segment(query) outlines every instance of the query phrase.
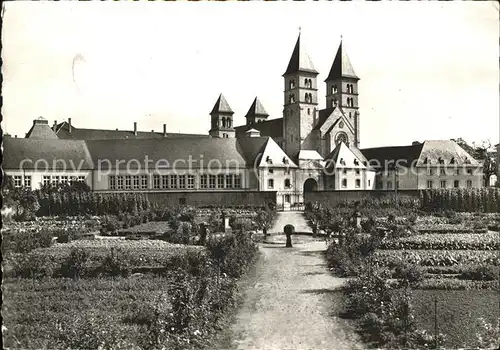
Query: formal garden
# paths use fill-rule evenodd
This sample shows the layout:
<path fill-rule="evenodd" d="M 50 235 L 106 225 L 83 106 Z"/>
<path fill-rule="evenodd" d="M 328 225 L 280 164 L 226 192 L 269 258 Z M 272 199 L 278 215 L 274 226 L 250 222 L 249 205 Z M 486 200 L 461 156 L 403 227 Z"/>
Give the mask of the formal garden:
<path fill-rule="evenodd" d="M 317 234 L 325 234 L 332 237 L 326 253 L 327 263 L 334 274 L 349 279 L 343 291 L 344 297 L 343 317 L 353 320 L 361 337 L 369 348 L 478 348 L 497 349 L 499 345 L 500 304 L 499 300 L 500 232 L 500 189 L 485 189 L 433 190 L 421 191 L 421 198 L 399 198 L 396 204 L 395 198 L 379 199 L 368 199 L 361 202 L 344 203 L 335 207 L 327 207 L 309 203 L 305 214 L 313 227 L 317 227 Z"/>
<path fill-rule="evenodd" d="M 130 194 L 100 195 L 91 192 L 82 184 L 47 187 L 34 191 L 10 188 L 4 189 L 4 206 L 12 210 L 3 212 L 4 225 L 2 230 L 3 276 L 3 339 L 5 348 L 34 349 L 44 348 L 79 349 L 189 349 L 208 348 L 239 303 L 238 283 L 257 258 L 256 232 L 271 226 L 276 212 L 273 207 L 193 208 L 188 206 L 163 208 L 149 201 L 146 195 Z"/>

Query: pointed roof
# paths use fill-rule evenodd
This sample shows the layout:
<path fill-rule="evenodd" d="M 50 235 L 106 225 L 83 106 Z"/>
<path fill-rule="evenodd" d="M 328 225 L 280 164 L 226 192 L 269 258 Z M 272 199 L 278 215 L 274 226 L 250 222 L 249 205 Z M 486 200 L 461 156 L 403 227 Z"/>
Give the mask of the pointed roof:
<path fill-rule="evenodd" d="M 366 157 L 361 157 L 355 152 L 342 142 L 340 142 L 330 154 L 325 157 L 325 161 L 327 161 L 327 167 L 330 168 L 332 167 L 337 168 L 362 168 L 364 169 L 368 167 L 363 163 L 366 161 Z"/>
<path fill-rule="evenodd" d="M 245 117 L 246 118 L 256 116 L 262 116 L 266 117 L 269 116 L 259 99 L 256 97 L 253 102 Z"/>
<path fill-rule="evenodd" d="M 344 77 L 349 78 L 360 79 L 355 73 L 349 58 L 345 50 L 341 41 L 329 74 L 325 81 L 333 80 Z"/>
<path fill-rule="evenodd" d="M 219 113 L 228 113 L 232 114 L 234 113 L 223 95 L 221 93 L 210 114 Z"/>
<path fill-rule="evenodd" d="M 49 125 L 47 120 L 41 117 L 39 117 L 33 121 L 33 125 L 25 136 L 26 138 L 37 139 L 58 139 L 57 135 L 55 133 Z"/>
<path fill-rule="evenodd" d="M 300 33 L 298 38 L 291 57 L 286 71 L 283 76 L 301 71 L 302 72 L 308 72 L 318 74 L 318 73 L 315 69 L 313 64 L 303 45 L 301 42 Z"/>

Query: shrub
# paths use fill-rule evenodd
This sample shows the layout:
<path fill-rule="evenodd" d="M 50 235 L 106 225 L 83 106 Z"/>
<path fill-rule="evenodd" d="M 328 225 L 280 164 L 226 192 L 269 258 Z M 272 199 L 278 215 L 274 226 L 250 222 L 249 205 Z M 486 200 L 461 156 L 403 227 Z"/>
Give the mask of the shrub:
<path fill-rule="evenodd" d="M 395 269 L 394 277 L 403 280 L 401 281 L 404 286 L 413 285 L 420 282 L 424 279 L 424 273 L 421 267 L 415 265 L 407 264 L 403 263 Z"/>
<path fill-rule="evenodd" d="M 58 233 L 57 238 L 57 242 L 60 243 L 67 243 L 73 240 L 74 239 L 74 235 L 73 232 L 66 230 L 62 230 Z"/>
<path fill-rule="evenodd" d="M 57 265 L 50 257 L 44 255 L 31 252 L 27 254 L 19 254 L 14 258 L 12 260 L 13 269 L 12 272 L 15 277 L 28 278 L 37 279 L 47 277 L 52 277 L 56 269 Z"/>
<path fill-rule="evenodd" d="M 2 250 L 4 254 L 15 253 L 27 253 L 35 249 L 50 247 L 53 243 L 53 238 L 57 233 L 53 231 L 43 229 L 39 231 L 6 231 L 2 232 Z"/>
<path fill-rule="evenodd" d="M 123 251 L 119 249 L 111 248 L 109 252 L 105 257 L 98 269 L 99 272 L 105 275 L 112 276 L 127 276 L 130 271 L 130 263 L 131 257 L 129 256 Z"/>
<path fill-rule="evenodd" d="M 380 244 L 380 239 L 377 235 L 363 234 L 355 234 L 353 230 L 349 230 L 345 232 L 347 237 L 340 243 L 332 242 L 328 247 L 326 253 L 326 258 L 329 266 L 334 269 L 335 273 L 342 277 L 351 276 L 356 276 L 360 267 L 362 266 L 377 248 Z"/>
<path fill-rule="evenodd" d="M 86 275 L 89 271 L 89 261 L 90 257 L 88 251 L 80 248 L 73 248 L 70 253 L 68 257 L 62 262 L 60 269 L 60 274 L 65 277 L 76 278 L 82 277 Z"/>
<path fill-rule="evenodd" d="M 100 230 L 102 234 L 108 234 L 106 233 L 116 234 L 118 230 L 122 228 L 121 224 L 119 222 L 115 217 L 111 216 L 106 216 L 102 224 L 101 230 Z"/>
<path fill-rule="evenodd" d="M 473 280 L 480 281 L 494 281 L 498 280 L 499 276 L 499 267 L 497 266 L 485 264 L 480 264 L 482 265 L 471 266 L 468 270 L 461 273 L 460 278 L 463 279 Z"/>

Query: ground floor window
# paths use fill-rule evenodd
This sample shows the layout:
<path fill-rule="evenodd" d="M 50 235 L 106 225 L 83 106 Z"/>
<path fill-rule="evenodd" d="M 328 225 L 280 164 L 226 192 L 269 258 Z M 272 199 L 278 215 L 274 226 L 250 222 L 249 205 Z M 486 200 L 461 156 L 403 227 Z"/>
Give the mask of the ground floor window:
<path fill-rule="evenodd" d="M 109 179 L 109 187 L 111 190 L 115 190 L 116 188 L 116 177 L 114 176 L 110 176 Z"/>
<path fill-rule="evenodd" d="M 209 175 L 209 188 L 214 189 L 212 188 L 216 188 L 216 176 L 214 175 Z"/>
<path fill-rule="evenodd" d="M 24 186 L 28 188 L 31 188 L 31 176 L 24 176 Z"/>
<path fill-rule="evenodd" d="M 392 181 L 388 181 L 387 184 L 387 189 L 392 189 Z"/>
<path fill-rule="evenodd" d="M 184 175 L 180 175 L 179 178 L 179 188 L 181 189 L 185 189 L 186 187 L 186 176 Z"/>
<path fill-rule="evenodd" d="M 148 176 L 146 175 L 142 175 L 141 178 L 141 189 L 148 189 Z"/>
<path fill-rule="evenodd" d="M 188 189 L 192 189 L 195 188 L 195 176 L 193 175 L 188 175 L 187 180 L 187 187 Z"/>
<path fill-rule="evenodd" d="M 156 189 L 160 189 L 161 187 L 161 176 L 159 175 L 153 175 L 153 188 Z"/>
<path fill-rule="evenodd" d="M 460 183 L 459 180 L 455 180 L 454 183 L 454 188 L 459 188 Z"/>
<path fill-rule="evenodd" d="M 285 196 L 285 201 L 286 203 L 290 203 L 290 195 L 288 194 L 286 195 Z"/>
<path fill-rule="evenodd" d="M 432 189 L 433 187 L 433 182 L 432 180 L 428 180 L 427 183 L 427 188 Z"/>
<path fill-rule="evenodd" d="M 356 188 L 360 188 L 361 186 L 361 181 L 360 179 L 356 179 L 355 182 L 355 186 Z"/>
<path fill-rule="evenodd" d="M 217 186 L 218 188 L 222 188 L 226 187 L 224 185 L 224 179 L 225 179 L 224 175 L 217 175 Z"/>
<path fill-rule="evenodd" d="M 442 188 L 446 188 L 446 181 L 445 180 L 441 180 L 440 183 L 440 187 Z"/>
<path fill-rule="evenodd" d="M 208 176 L 206 175 L 201 175 L 200 178 L 200 188 L 205 189 L 208 187 Z"/>
<path fill-rule="evenodd" d="M 46 186 L 50 185 L 51 181 L 51 176 L 49 176 L 45 175 L 44 177 L 43 175 L 43 185 Z"/>
<path fill-rule="evenodd" d="M 269 189 L 273 189 L 274 187 L 274 181 L 273 179 L 269 179 L 268 182 L 268 187 Z"/>
<path fill-rule="evenodd" d="M 228 188 L 232 188 L 233 186 L 233 176 L 229 174 L 227 174 L 226 177 L 226 187 Z"/>
<path fill-rule="evenodd" d="M 347 179 L 342 179 L 342 188 L 347 188 Z"/>
<path fill-rule="evenodd" d="M 471 180 L 467 180 L 466 184 L 467 188 L 472 188 L 472 181 Z"/>
<path fill-rule="evenodd" d="M 234 175 L 234 188 L 241 188 L 241 175 Z"/>
<path fill-rule="evenodd" d="M 13 177 L 13 183 L 14 187 L 18 188 L 22 187 L 22 176 L 16 176 L 18 175 L 14 176 Z"/>

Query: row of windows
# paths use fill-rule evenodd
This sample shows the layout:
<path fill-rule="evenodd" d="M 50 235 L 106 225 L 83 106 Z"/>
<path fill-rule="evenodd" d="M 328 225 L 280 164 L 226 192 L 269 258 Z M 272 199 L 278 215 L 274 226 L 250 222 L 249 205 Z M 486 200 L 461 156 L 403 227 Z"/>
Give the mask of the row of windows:
<path fill-rule="evenodd" d="M 426 157 L 423 162 L 423 164 L 432 164 L 433 161 L 427 157 Z M 444 160 L 441 156 L 437 159 L 437 163 L 440 164 L 445 164 L 445 158 Z M 471 164 L 471 160 L 467 157 L 464 158 L 464 163 L 467 164 Z M 449 164 L 455 164 L 456 162 L 455 158 L 453 157 L 452 157 L 449 162 Z"/>
<path fill-rule="evenodd" d="M 217 118 L 213 118 L 212 121 L 212 128 L 215 129 L 219 127 L 219 126 L 225 128 L 230 128 L 232 124 L 232 121 L 230 117 L 222 117 L 219 121 Z"/>
<path fill-rule="evenodd" d="M 347 106 L 349 107 L 353 107 L 354 105 L 354 99 L 352 98 L 347 98 Z"/>
<path fill-rule="evenodd" d="M 360 169 L 354 169 L 354 171 L 355 175 L 359 176 L 360 174 Z M 348 169 L 342 169 L 342 172 L 345 176 L 348 172 Z"/>
<path fill-rule="evenodd" d="M 440 180 L 439 183 L 440 188 L 448 188 L 448 182 L 445 180 Z M 427 183 L 427 188 L 431 189 L 434 188 L 434 183 L 432 180 L 428 180 Z M 460 186 L 460 181 L 458 180 L 454 180 L 453 183 L 453 187 L 455 188 L 459 188 Z M 467 180 L 466 183 L 466 187 L 468 188 L 472 188 L 472 180 Z"/>
<path fill-rule="evenodd" d="M 306 78 L 304 80 L 304 86 L 307 88 L 312 88 L 312 79 Z M 296 79 L 293 79 L 289 81 L 289 89 L 291 89 L 295 88 L 296 83 L 295 80 Z"/>
<path fill-rule="evenodd" d="M 360 179 L 356 179 L 355 182 L 355 188 L 360 188 L 361 186 L 361 181 Z M 347 179 L 342 179 L 342 180 L 341 184 L 342 188 L 347 188 Z"/>
<path fill-rule="evenodd" d="M 291 183 L 290 179 L 285 179 L 284 182 L 284 188 L 286 189 L 290 189 L 291 187 Z M 268 189 L 273 189 L 274 187 L 274 179 L 268 179 Z"/>
<path fill-rule="evenodd" d="M 23 182 L 23 176 L 13 176 L 12 179 L 14 187 L 19 188 L 24 186 L 30 188 L 31 186 L 31 176 L 24 176 L 24 185 Z"/>
<path fill-rule="evenodd" d="M 190 174 L 185 175 L 153 175 L 153 189 L 192 189 L 196 188 L 197 176 Z M 222 174 L 218 175 L 199 175 L 199 184 L 201 189 L 230 188 L 241 188 L 241 175 L 225 174 L 227 175 Z M 109 186 L 111 190 L 134 189 L 148 189 L 149 176 L 145 175 L 139 176 L 110 176 L 110 181 Z"/>
<path fill-rule="evenodd" d="M 439 175 L 460 175 L 461 173 L 460 169 L 449 169 L 443 168 L 445 169 L 439 169 Z M 434 175 L 437 173 L 436 169 L 428 168 L 427 171 L 427 175 L 430 176 Z M 466 169 L 466 174 L 469 175 L 473 175 L 473 169 Z"/>
<path fill-rule="evenodd" d="M 112 190 L 133 190 L 148 189 L 149 180 L 147 175 L 133 176 L 128 175 L 126 176 L 109 176 L 109 188 Z"/>
<path fill-rule="evenodd" d="M 449 182 L 445 180 L 440 180 L 439 183 L 439 187 L 442 188 L 449 188 L 448 183 L 449 185 Z M 432 180 L 428 180 L 427 183 L 427 188 L 430 189 L 434 188 L 434 181 Z M 393 182 L 391 181 L 387 181 L 386 184 L 386 189 L 393 189 Z M 459 188 L 460 186 L 460 181 L 458 180 L 454 180 L 453 183 L 453 187 L 455 188 Z M 383 185 L 384 183 L 382 181 L 378 181 L 376 185 L 377 189 L 383 189 Z M 472 180 L 467 180 L 466 183 L 466 187 L 468 188 L 472 188 Z M 396 187 L 399 188 L 399 181 L 396 182 Z"/>
<path fill-rule="evenodd" d="M 44 175 L 42 184 L 44 185 L 55 184 L 70 184 L 76 182 L 85 182 L 85 176 L 56 176 Z"/>

